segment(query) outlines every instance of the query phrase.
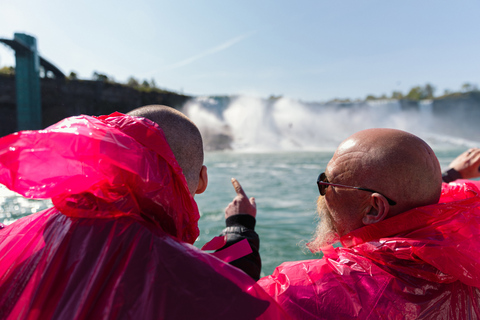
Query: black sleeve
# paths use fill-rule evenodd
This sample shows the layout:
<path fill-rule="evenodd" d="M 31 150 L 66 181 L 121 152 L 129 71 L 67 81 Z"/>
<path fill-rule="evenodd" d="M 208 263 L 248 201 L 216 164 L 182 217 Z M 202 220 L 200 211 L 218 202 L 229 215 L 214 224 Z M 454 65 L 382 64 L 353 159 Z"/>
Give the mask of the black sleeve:
<path fill-rule="evenodd" d="M 449 169 L 449 170 L 442 173 L 442 181 L 448 183 L 454 181 L 458 179 L 462 179 L 462 177 L 460 173 L 454 169 L 452 168 Z"/>
<path fill-rule="evenodd" d="M 230 264 L 242 270 L 249 275 L 256 281 L 260 279 L 261 263 L 261 259 L 259 253 L 259 248 L 260 242 L 258 234 L 254 230 L 256 222 L 255 218 L 249 215 L 243 214 L 232 216 L 226 219 L 226 228 L 222 231 L 221 236 L 227 236 L 227 242 L 219 251 L 228 247 L 244 239 L 247 239 L 253 252 L 241 258 L 230 262 Z"/>

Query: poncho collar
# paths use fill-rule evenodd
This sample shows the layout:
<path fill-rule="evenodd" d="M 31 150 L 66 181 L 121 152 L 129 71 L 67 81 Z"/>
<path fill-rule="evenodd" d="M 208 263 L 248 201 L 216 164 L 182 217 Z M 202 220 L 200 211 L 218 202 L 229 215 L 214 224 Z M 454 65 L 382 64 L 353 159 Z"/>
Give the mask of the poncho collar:
<path fill-rule="evenodd" d="M 410 210 L 375 224 L 370 225 L 357 229 L 342 237 L 340 241 L 344 247 L 353 247 L 364 243 L 407 233 L 411 231 L 416 230 L 430 226 L 435 222 L 444 219 L 448 219 L 452 211 L 457 211 L 458 202 L 461 201 L 460 208 L 467 204 L 462 200 L 469 199 L 467 203 L 479 201 L 480 199 L 477 186 L 467 181 L 460 180 L 455 183 L 447 184 L 442 184 L 442 194 L 438 204 L 421 207 Z"/>

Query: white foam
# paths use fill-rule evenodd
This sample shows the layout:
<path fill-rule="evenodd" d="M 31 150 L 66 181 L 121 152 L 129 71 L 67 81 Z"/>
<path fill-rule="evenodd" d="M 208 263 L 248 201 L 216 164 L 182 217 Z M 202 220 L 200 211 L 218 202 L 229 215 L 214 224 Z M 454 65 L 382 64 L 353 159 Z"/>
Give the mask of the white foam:
<path fill-rule="evenodd" d="M 231 138 L 231 147 L 235 150 L 245 152 L 298 151 L 332 151 L 348 136 L 360 130 L 379 127 L 400 129 L 417 135 L 428 142 L 433 148 L 445 146 L 471 147 L 480 145 L 480 126 L 467 128 L 463 123 L 450 124 L 448 116 L 433 115 L 432 101 L 424 101 L 419 104 L 418 110 L 403 110 L 398 100 L 382 100 L 341 104 L 313 104 L 284 98 L 269 100 L 252 97 L 241 96 L 233 98 L 197 98 L 187 105 L 184 111 L 199 127 L 203 135 L 222 134 Z"/>

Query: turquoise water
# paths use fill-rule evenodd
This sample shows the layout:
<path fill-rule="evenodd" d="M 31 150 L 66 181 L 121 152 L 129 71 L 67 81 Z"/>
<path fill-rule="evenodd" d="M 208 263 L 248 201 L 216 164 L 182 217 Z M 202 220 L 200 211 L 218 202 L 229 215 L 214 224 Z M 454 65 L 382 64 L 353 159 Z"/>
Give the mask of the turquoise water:
<path fill-rule="evenodd" d="M 261 252 L 263 263 L 263 273 L 270 274 L 273 268 L 283 261 L 314 258 L 312 254 L 303 248 L 300 244 L 310 239 L 315 228 L 315 210 L 318 191 L 316 180 L 318 175 L 330 159 L 332 153 L 274 153 L 258 154 L 226 153 L 207 153 L 206 158 L 206 164 L 208 168 L 210 183 L 205 194 L 195 196 L 202 215 L 199 223 L 201 234 L 197 242 L 201 246 L 213 236 L 218 234 L 224 227 L 224 207 L 235 197 L 235 192 L 230 182 L 231 177 L 237 178 L 249 197 L 255 196 L 257 205 L 257 225 L 256 229 L 261 239 Z"/>
<path fill-rule="evenodd" d="M 267 153 L 210 152 L 206 156 L 205 162 L 208 168 L 209 178 L 209 185 L 205 193 L 195 197 L 201 213 L 199 225 L 201 233 L 195 245 L 199 247 L 216 235 L 224 228 L 224 209 L 236 194 L 229 180 L 233 177 L 238 179 L 249 197 L 255 196 L 257 204 L 257 230 L 261 239 L 261 253 L 263 264 L 262 275 L 271 274 L 276 266 L 285 261 L 311 259 L 320 256 L 311 254 L 303 245 L 311 239 L 317 222 L 315 210 L 318 193 L 316 179 L 319 173 L 323 171 L 333 152 L 289 152 Z M 47 200 L 32 200 L 23 198 L 0 186 L 0 223 L 9 224 L 23 216 L 48 208 L 52 204 Z M 435 151 L 444 169 L 465 147 Z"/>

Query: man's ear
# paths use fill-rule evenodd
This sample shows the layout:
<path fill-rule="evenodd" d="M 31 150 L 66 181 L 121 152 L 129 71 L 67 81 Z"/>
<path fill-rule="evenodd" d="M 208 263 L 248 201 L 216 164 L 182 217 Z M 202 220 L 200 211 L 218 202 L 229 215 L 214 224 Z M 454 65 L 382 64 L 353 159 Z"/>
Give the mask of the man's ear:
<path fill-rule="evenodd" d="M 383 220 L 387 217 L 390 208 L 390 204 L 389 204 L 387 199 L 382 195 L 378 193 L 373 193 L 370 197 L 370 211 L 367 212 L 363 218 L 362 221 L 364 225 L 374 224 Z"/>
<path fill-rule="evenodd" d="M 208 180 L 207 167 L 204 165 L 203 165 L 200 172 L 199 177 L 199 182 L 195 194 L 199 194 L 203 193 L 206 189 L 208 184 Z"/>

